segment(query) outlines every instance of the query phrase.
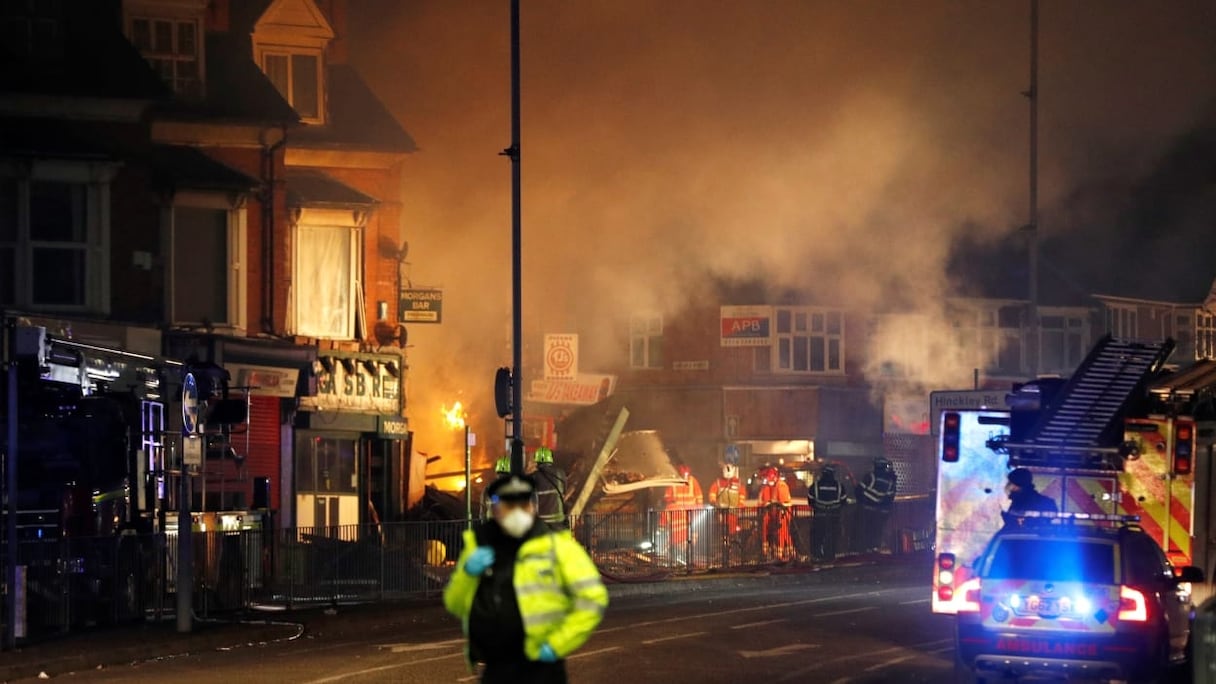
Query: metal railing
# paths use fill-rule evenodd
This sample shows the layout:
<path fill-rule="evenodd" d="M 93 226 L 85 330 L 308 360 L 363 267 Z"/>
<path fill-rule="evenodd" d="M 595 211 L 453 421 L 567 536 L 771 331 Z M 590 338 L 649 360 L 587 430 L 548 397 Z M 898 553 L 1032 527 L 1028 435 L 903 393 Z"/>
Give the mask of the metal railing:
<path fill-rule="evenodd" d="M 205 616 L 271 606 L 287 609 L 311 605 L 378 601 L 439 594 L 445 585 L 463 545 L 464 520 L 325 527 L 193 532 L 195 612 Z M 786 508 L 695 509 L 620 513 L 589 513 L 571 521 L 571 530 L 610 581 L 642 581 L 703 572 L 809 563 L 814 516 L 805 504 Z M 26 637 L 66 632 L 81 627 L 168 615 L 174 605 L 177 545 L 173 535 L 130 535 L 115 537 L 76 539 L 28 539 L 18 545 L 18 562 L 25 569 Z M 881 536 L 884 550 L 897 554 L 927 549 L 932 539 L 934 500 L 924 495 L 899 498 Z M 839 517 L 823 519 L 838 525 L 837 554 L 857 553 L 857 506 L 846 506 Z"/>

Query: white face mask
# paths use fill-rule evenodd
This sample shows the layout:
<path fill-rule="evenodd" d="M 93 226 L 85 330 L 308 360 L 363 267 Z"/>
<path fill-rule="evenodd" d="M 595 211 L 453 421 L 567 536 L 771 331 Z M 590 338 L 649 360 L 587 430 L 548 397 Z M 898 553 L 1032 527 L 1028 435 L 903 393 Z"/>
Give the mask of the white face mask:
<path fill-rule="evenodd" d="M 498 523 L 505 533 L 514 538 L 522 538 L 531 528 L 533 524 L 535 515 L 521 508 L 513 508 L 502 516 Z"/>

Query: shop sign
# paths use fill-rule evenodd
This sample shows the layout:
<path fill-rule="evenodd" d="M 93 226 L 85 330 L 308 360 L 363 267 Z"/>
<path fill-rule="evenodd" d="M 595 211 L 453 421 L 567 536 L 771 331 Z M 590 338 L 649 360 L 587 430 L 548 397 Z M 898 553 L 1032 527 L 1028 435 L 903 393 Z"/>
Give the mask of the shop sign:
<path fill-rule="evenodd" d="M 758 346 L 771 346 L 771 328 L 772 306 L 720 306 L 721 347 Z"/>
<path fill-rule="evenodd" d="M 404 417 L 381 415 L 378 421 L 378 436 L 383 439 L 404 439 L 408 437 L 409 431 L 409 427 L 408 420 Z"/>
<path fill-rule="evenodd" d="M 695 371 L 708 370 L 710 366 L 710 362 L 707 360 L 698 360 L 694 361 L 675 361 L 672 366 L 673 370 L 680 371 Z"/>
<path fill-rule="evenodd" d="M 387 414 L 398 414 L 400 410 L 400 381 L 387 372 L 384 362 L 368 357 L 329 357 L 326 369 L 317 375 L 317 388 L 315 396 L 301 398 L 301 407 L 307 410 L 337 410 L 369 412 Z"/>
<path fill-rule="evenodd" d="M 401 323 L 442 323 L 442 314 L 443 294 L 441 289 L 405 289 L 401 291 L 400 308 Z"/>
<path fill-rule="evenodd" d="M 581 373 L 573 380 L 532 380 L 529 400 L 541 403 L 583 405 L 595 404 L 611 395 L 615 388 L 616 376 L 610 375 Z"/>
<path fill-rule="evenodd" d="M 236 388 L 249 388 L 251 394 L 257 395 L 290 398 L 296 396 L 299 369 L 230 363 L 225 365 L 233 381 L 232 386 Z"/>
<path fill-rule="evenodd" d="M 574 380 L 578 374 L 578 334 L 545 334 L 544 339 L 544 349 L 545 363 L 544 379 L 549 380 Z"/>

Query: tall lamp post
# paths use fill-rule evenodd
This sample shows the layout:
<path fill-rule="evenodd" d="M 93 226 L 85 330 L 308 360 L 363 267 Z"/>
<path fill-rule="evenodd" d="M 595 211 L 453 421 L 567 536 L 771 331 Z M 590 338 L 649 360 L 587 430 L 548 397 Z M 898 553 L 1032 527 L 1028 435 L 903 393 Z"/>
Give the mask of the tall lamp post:
<path fill-rule="evenodd" d="M 451 428 L 463 431 L 464 449 L 464 493 L 466 512 L 466 525 L 471 528 L 473 519 L 471 489 L 472 480 L 471 465 L 471 448 L 475 439 L 470 430 L 462 404 L 458 401 L 449 409 L 444 410 L 445 420 Z"/>

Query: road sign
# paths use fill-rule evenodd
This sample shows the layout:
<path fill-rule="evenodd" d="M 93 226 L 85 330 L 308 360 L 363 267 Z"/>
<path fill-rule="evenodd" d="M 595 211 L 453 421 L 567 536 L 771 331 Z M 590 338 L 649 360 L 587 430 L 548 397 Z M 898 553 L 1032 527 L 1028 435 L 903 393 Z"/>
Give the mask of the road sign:
<path fill-rule="evenodd" d="M 204 439 L 196 435 L 183 437 L 183 465 L 190 466 L 201 466 L 203 461 L 203 450 L 202 446 Z"/>
<path fill-rule="evenodd" d="M 187 373 L 183 382 L 182 397 L 182 427 L 183 435 L 189 436 L 199 432 L 199 413 L 198 392 L 196 382 L 192 373 Z"/>
<path fill-rule="evenodd" d="M 959 391 L 935 391 L 930 393 L 930 426 L 931 432 L 935 437 L 939 432 L 939 425 L 942 412 L 947 410 L 968 409 L 998 409 L 1002 410 L 1006 408 L 1005 399 L 1006 392 L 999 390 L 961 390 Z"/>

